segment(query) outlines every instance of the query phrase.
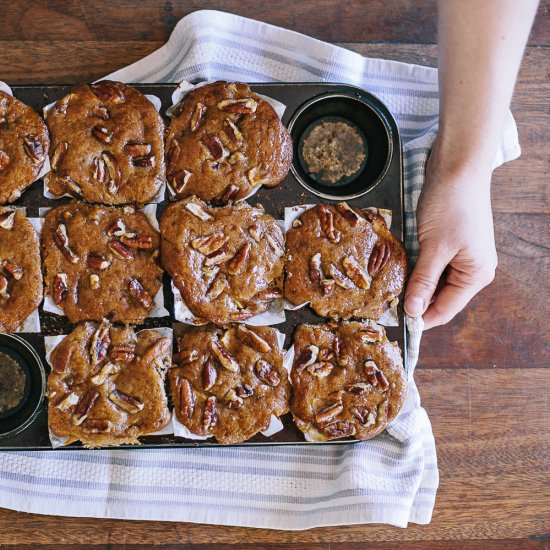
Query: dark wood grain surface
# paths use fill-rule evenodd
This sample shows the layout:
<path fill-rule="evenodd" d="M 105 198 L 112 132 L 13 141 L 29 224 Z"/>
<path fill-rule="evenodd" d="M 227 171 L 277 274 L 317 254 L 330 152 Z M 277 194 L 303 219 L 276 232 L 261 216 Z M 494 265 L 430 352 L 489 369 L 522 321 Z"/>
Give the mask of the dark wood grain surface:
<path fill-rule="evenodd" d="M 429 331 L 423 339 L 420 367 L 415 374 L 424 405 L 430 416 L 437 442 L 441 479 L 433 520 L 429 526 L 411 526 L 404 530 L 381 525 L 321 528 L 302 532 L 290 532 L 155 522 L 60 518 L 0 510 L 0 547 L 37 548 L 149 548 L 154 545 L 167 549 L 189 547 L 206 549 L 245 548 L 379 549 L 450 550 L 460 549 L 513 550 L 550 549 L 550 340 L 548 279 L 550 256 L 548 252 L 550 212 L 548 178 L 550 155 L 550 0 L 543 0 L 529 41 L 512 106 L 518 126 L 523 153 L 520 159 L 495 171 L 492 190 L 499 263 L 495 282 L 449 325 Z M 184 2 L 154 0 L 26 1 L 0 0 L 0 78 L 10 83 L 71 83 L 94 79 L 137 60 L 163 45 L 179 18 L 196 9 L 221 9 L 273 23 L 342 45 L 366 55 L 435 66 L 435 5 L 430 0 L 325 0 L 261 2 L 254 0 L 196 0 Z"/>

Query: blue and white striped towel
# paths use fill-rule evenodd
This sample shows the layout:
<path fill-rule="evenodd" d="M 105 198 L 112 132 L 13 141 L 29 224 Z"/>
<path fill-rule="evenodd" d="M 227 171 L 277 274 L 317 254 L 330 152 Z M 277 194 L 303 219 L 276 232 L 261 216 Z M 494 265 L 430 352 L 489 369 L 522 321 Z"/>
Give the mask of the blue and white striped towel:
<path fill-rule="evenodd" d="M 410 522 L 425 524 L 431 520 L 438 480 L 435 444 L 430 423 L 411 375 L 410 394 L 403 411 L 384 434 L 369 442 L 346 446 L 321 446 L 155 450 L 0 453 L 0 506 L 34 513 L 133 519 L 183 521 L 287 529 L 359 523 L 386 523 L 404 527 Z M 109 78 L 135 83 L 191 81 L 223 79 L 256 82 L 279 81 L 336 81 L 360 86 L 378 95 L 394 113 L 404 139 L 408 249 L 415 255 L 415 207 L 423 180 L 424 164 L 437 128 L 438 112 L 437 71 L 429 68 L 362 57 L 358 54 L 276 27 L 221 12 L 198 11 L 180 20 L 166 45 L 143 60 L 113 74 Z M 510 115 L 496 165 L 516 157 L 520 154 L 515 125 Z M 419 338 L 409 354 L 416 359 Z"/>

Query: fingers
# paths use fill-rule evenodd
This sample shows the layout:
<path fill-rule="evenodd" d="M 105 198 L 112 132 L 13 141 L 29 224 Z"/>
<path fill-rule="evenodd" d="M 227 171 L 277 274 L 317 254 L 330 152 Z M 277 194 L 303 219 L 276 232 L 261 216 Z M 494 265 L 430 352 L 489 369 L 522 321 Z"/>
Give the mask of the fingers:
<path fill-rule="evenodd" d="M 406 313 L 414 318 L 424 314 L 437 287 L 440 277 L 449 262 L 439 253 L 433 249 L 421 248 L 419 257 L 411 275 L 406 289 L 404 307 Z"/>

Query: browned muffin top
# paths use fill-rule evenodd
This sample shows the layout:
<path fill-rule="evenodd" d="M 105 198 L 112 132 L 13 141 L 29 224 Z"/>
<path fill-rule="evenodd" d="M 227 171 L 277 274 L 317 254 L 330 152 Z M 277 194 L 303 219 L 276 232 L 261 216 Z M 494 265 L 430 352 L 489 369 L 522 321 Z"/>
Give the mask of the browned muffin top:
<path fill-rule="evenodd" d="M 40 259 L 39 237 L 31 224 L 20 209 L 6 207 L 0 209 L 0 332 L 15 332 L 23 322 L 40 305 L 43 290 Z"/>
<path fill-rule="evenodd" d="M 154 298 L 161 286 L 162 271 L 157 263 L 159 252 L 159 234 L 152 226 L 145 214 L 130 207 L 117 207 L 93 206 L 74 201 L 69 204 L 53 208 L 46 214 L 42 234 L 42 247 L 47 293 L 73 323 L 88 320 L 101 320 L 104 316 L 122 322 L 137 323 L 144 321 L 154 304 Z"/>
<path fill-rule="evenodd" d="M 165 178 L 163 132 L 164 128 L 162 119 L 151 102 L 142 94 L 133 88 L 118 82 L 103 81 L 96 84 L 76 86 L 70 93 L 55 103 L 45 118 L 53 141 L 50 152 L 51 171 L 47 187 L 55 195 L 71 194 L 74 198 L 81 198 L 89 202 L 117 205 L 129 203 L 144 204 L 153 200 L 160 190 Z"/>
<path fill-rule="evenodd" d="M 162 239 L 161 252 L 162 264 L 170 275 L 188 307 L 200 323 L 210 321 L 220 325 L 225 325 L 233 321 L 242 321 L 267 310 L 273 300 L 282 296 L 282 281 L 284 246 L 283 234 L 275 219 L 265 213 L 261 207 L 251 207 L 245 203 L 216 208 L 208 208 L 205 203 L 194 197 L 170 205 L 163 213 L 160 222 Z"/>
<path fill-rule="evenodd" d="M 209 327 L 205 328 L 189 328 L 178 341 L 178 352 L 174 357 L 174 367 L 168 372 L 177 418 L 193 433 L 203 436 L 213 436 L 221 444 L 241 443 L 268 427 L 272 415 L 278 417 L 287 412 L 290 389 L 287 373 L 283 366 L 283 356 L 277 340 L 276 330 L 268 327 L 247 327 L 243 325 L 236 325 L 226 330 Z"/>
<path fill-rule="evenodd" d="M 298 426 L 309 440 L 321 441 L 349 437 L 360 439 L 370 439 L 384 430 L 388 423 L 396 417 L 406 397 L 406 384 L 401 353 L 397 343 L 389 342 L 383 328 L 369 323 L 347 322 L 338 325 L 334 323 L 322 325 L 301 325 L 297 327 L 294 338 L 295 357 L 291 373 L 293 392 L 290 407 Z"/>
<path fill-rule="evenodd" d="M 335 205 L 319 205 L 306 211 L 296 220 L 286 235 L 287 260 L 285 266 L 285 296 L 293 305 L 308 302 L 318 315 L 336 319 L 361 318 L 378 319 L 391 305 L 395 305 L 404 285 L 408 268 L 406 251 L 402 243 L 392 235 L 381 216 L 343 203 Z"/>
<path fill-rule="evenodd" d="M 104 320 L 101 324 L 89 322 L 81 324 L 56 347 L 51 356 L 52 370 L 48 377 L 47 394 L 49 399 L 48 412 L 48 426 L 55 436 L 67 438 L 66 445 L 79 440 L 88 448 L 114 445 L 139 443 L 138 437 L 162 429 L 170 420 L 164 385 L 165 375 L 171 361 L 171 341 L 154 330 L 141 331 L 137 334 L 130 327 L 114 327 Z"/>
<path fill-rule="evenodd" d="M 30 107 L 6 93 L 0 90 L 0 204 L 11 203 L 18 199 L 23 191 L 35 181 L 42 168 L 48 153 L 50 141 L 46 126 L 38 114 Z"/>
<path fill-rule="evenodd" d="M 220 81 L 196 88 L 186 95 L 176 109 L 176 114 L 169 128 L 166 142 L 168 182 L 179 199 L 195 195 L 206 201 L 222 204 L 243 199 L 262 185 L 269 187 L 275 186 L 287 175 L 292 159 L 292 143 L 289 135 L 272 106 L 253 92 L 247 84 Z"/>

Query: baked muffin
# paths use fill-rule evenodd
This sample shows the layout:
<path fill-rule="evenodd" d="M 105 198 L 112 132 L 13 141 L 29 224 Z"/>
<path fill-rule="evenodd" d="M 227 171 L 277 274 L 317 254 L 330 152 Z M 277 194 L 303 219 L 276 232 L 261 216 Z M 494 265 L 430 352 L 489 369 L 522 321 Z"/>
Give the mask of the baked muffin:
<path fill-rule="evenodd" d="M 196 88 L 187 94 L 176 108 L 176 113 L 169 127 L 166 141 L 168 182 L 179 199 L 195 195 L 206 201 L 221 204 L 244 199 L 262 185 L 272 187 L 282 181 L 288 172 L 292 159 L 292 142 L 289 134 L 272 106 L 252 91 L 247 84 L 220 81 Z"/>
<path fill-rule="evenodd" d="M 202 200 L 192 197 L 182 201 L 173 203 L 164 210 L 160 221 L 161 235 L 161 260 L 189 309 L 197 318 L 197 322 L 213 322 L 219 325 L 225 325 L 233 321 L 242 321 L 267 310 L 273 300 L 282 297 L 282 282 L 284 247 L 283 234 L 275 219 L 265 213 L 261 207 L 252 207 L 245 203 L 209 209 Z"/>
<path fill-rule="evenodd" d="M 276 331 L 268 327 L 249 327 L 237 325 L 226 330 L 215 328 L 189 328 L 178 341 L 178 352 L 174 356 L 174 367 L 168 372 L 177 419 L 193 433 L 202 436 L 215 437 L 220 444 L 231 444 L 243 442 L 267 428 L 273 415 L 279 417 L 287 412 L 290 389 L 287 373 L 283 366 L 283 354 L 278 344 Z"/>
<path fill-rule="evenodd" d="M 136 334 L 132 328 L 111 326 L 109 322 L 105 321 L 99 324 L 91 322 L 82 323 L 55 348 L 51 355 L 52 370 L 48 377 L 47 388 L 49 429 L 56 437 L 67 438 L 66 445 L 79 440 L 87 448 L 126 444 L 139 444 L 138 437 L 160 430 L 166 426 L 170 419 L 164 383 L 166 372 L 171 362 L 171 340 L 154 330 L 145 330 Z"/>
<path fill-rule="evenodd" d="M 318 205 L 304 212 L 294 223 L 286 235 L 285 297 L 292 303 L 297 305 L 308 301 L 318 315 L 335 319 L 366 318 L 377 320 L 389 307 L 397 304 L 399 295 L 403 290 L 408 268 L 407 254 L 403 244 L 391 234 L 382 216 L 350 206 L 345 203 L 334 205 Z"/>
<path fill-rule="evenodd" d="M 39 238 L 33 227 L 21 209 L 5 207 L 0 209 L 0 332 L 13 332 L 17 330 L 28 316 L 37 309 L 42 299 L 43 288 L 40 259 Z"/>
<path fill-rule="evenodd" d="M 50 131 L 52 143 L 50 153 L 51 172 L 48 179 L 48 188 L 52 194 L 59 196 L 66 193 L 89 202 L 116 205 L 131 203 L 144 204 L 152 201 L 159 192 L 165 178 L 163 134 L 164 128 L 162 118 L 148 99 L 134 88 L 118 82 L 104 81 L 94 84 L 76 86 L 70 93 L 55 103 L 46 116 L 46 122 Z"/>
<path fill-rule="evenodd" d="M 146 318 L 154 303 L 154 298 L 161 287 L 162 271 L 158 264 L 159 234 L 152 226 L 146 215 L 131 208 L 94 206 L 74 201 L 68 204 L 56 207 L 46 213 L 42 234 L 42 250 L 45 274 L 46 292 L 73 323 L 88 320 L 100 320 L 105 316 L 114 321 L 140 323 Z"/>
<path fill-rule="evenodd" d="M 396 342 L 389 342 L 383 327 L 365 322 L 345 322 L 339 325 L 335 323 L 320 325 L 298 325 L 294 338 L 295 356 L 291 372 L 291 380 L 293 391 L 290 407 L 297 425 L 309 441 L 323 441 L 348 437 L 364 440 L 376 436 L 396 417 L 406 397 L 406 385 L 401 352 Z"/>
<path fill-rule="evenodd" d="M 48 153 L 50 142 L 46 126 L 38 114 L 30 107 L 6 93 L 0 90 L 0 204 L 11 203 L 18 199 L 24 190 L 30 186 L 37 178 L 43 166 Z"/>

